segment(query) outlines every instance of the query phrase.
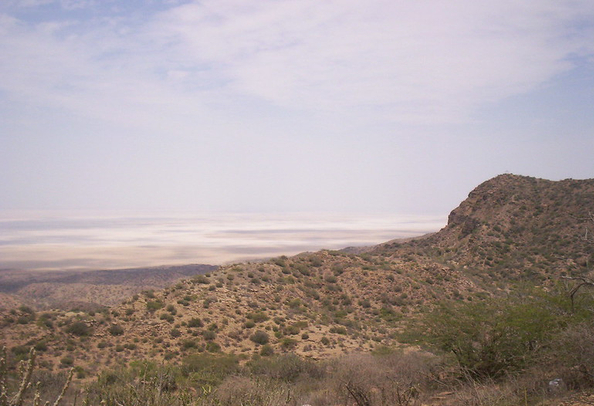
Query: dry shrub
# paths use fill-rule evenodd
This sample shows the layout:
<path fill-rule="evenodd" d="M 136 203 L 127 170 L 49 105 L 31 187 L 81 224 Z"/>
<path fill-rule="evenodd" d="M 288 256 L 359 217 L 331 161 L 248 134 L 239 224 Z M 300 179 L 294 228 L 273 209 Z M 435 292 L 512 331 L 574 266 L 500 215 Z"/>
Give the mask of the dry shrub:
<path fill-rule="evenodd" d="M 521 405 L 526 404 L 526 399 L 520 394 L 516 393 L 513 387 L 506 385 L 496 385 L 495 383 L 483 381 L 481 382 L 478 381 L 474 382 L 468 382 L 463 386 L 451 392 L 433 397 L 439 399 L 439 405 L 444 406 L 504 406 Z"/>
<path fill-rule="evenodd" d="M 312 361 L 300 357 L 294 354 L 284 354 L 280 356 L 260 358 L 248 363 L 249 371 L 255 376 L 259 376 L 276 380 L 293 383 L 305 379 L 320 379 L 322 372 L 318 365 Z"/>
<path fill-rule="evenodd" d="M 0 406 L 22 406 L 25 404 L 40 405 L 47 396 L 47 387 L 39 381 L 34 385 L 32 380 L 34 376 L 36 354 L 33 348 L 30 349 L 27 362 L 22 361 L 19 367 L 19 376 L 17 382 L 10 382 L 16 377 L 12 377 L 7 368 L 10 363 L 7 356 L 6 347 L 0 348 Z M 57 406 L 63 401 L 72 381 L 74 369 L 71 369 L 67 376 L 65 376 L 65 381 L 58 381 L 61 385 L 56 397 L 52 397 L 56 400 L 52 404 Z M 28 393 L 29 389 L 33 389 L 32 393 Z M 51 401 L 47 400 L 48 406 Z M 17 383 L 20 379 L 20 384 Z"/>
<path fill-rule="evenodd" d="M 35 383 L 35 387 L 40 393 L 40 404 L 44 404 L 45 401 L 52 401 L 59 397 L 64 385 L 68 378 L 68 371 L 64 371 L 57 373 L 44 370 L 34 370 L 30 381 Z M 69 391 L 68 396 L 74 395 Z"/>
<path fill-rule="evenodd" d="M 438 404 L 444 406 L 506 406 L 546 404 L 552 399 L 566 396 L 566 386 L 562 384 L 555 387 L 549 385 L 550 381 L 559 377 L 557 371 L 551 370 L 550 366 L 543 364 L 529 369 L 518 375 L 510 375 L 503 379 L 498 380 L 488 379 L 479 380 L 470 378 L 460 379 L 457 383 L 449 382 L 442 393 L 435 393 L 432 400 Z"/>
<path fill-rule="evenodd" d="M 225 379 L 212 395 L 205 403 L 206 405 L 229 406 L 244 405 L 261 406 L 295 405 L 292 389 L 289 384 L 269 379 L 251 379 L 247 377 L 239 376 L 232 376 Z"/>
<path fill-rule="evenodd" d="M 329 400 L 346 405 L 369 406 L 407 406 L 420 405 L 425 391 L 429 388 L 436 364 L 436 357 L 416 352 L 409 353 L 394 353 L 387 355 L 378 356 L 367 354 L 355 354 L 343 357 L 329 365 L 328 386 L 333 390 L 319 393 L 312 397 L 312 405 L 328 404 Z"/>
<path fill-rule="evenodd" d="M 553 344 L 553 357 L 554 365 L 550 368 L 558 371 L 558 375 L 562 378 L 567 386 L 572 389 L 582 389 L 594 386 L 594 326 L 590 323 L 582 323 L 569 328 L 560 334 Z"/>

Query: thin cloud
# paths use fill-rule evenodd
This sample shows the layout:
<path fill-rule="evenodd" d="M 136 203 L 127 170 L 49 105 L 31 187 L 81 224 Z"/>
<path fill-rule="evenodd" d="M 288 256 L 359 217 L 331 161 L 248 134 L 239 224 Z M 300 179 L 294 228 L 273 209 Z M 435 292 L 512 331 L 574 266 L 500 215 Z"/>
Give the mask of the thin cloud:
<path fill-rule="evenodd" d="M 594 17 L 594 5 L 587 1 L 541 1 L 528 4 L 512 1 L 482 3 L 469 1 L 430 2 L 358 1 L 322 2 L 312 0 L 243 2 L 236 0 L 208 0 L 170 7 L 167 11 L 154 13 L 147 21 L 110 17 L 106 6 L 101 21 L 45 21 L 37 24 L 5 15 L 0 20 L 2 57 L 0 61 L 0 88 L 12 98 L 27 102 L 57 106 L 109 120 L 150 122 L 156 111 L 172 119 L 198 111 L 209 111 L 213 105 L 234 105 L 249 98 L 285 108 L 302 110 L 355 111 L 374 117 L 380 116 L 406 122 L 453 122 L 466 120 L 478 106 L 532 90 L 573 67 L 572 58 L 593 55 L 594 37 L 591 21 Z M 19 4 L 31 7 L 44 5 L 46 1 L 28 1 Z M 63 7 L 83 6 L 90 2 L 61 2 Z"/>
<path fill-rule="evenodd" d="M 320 2 L 311 0 L 297 3 L 264 1 L 247 5 L 234 1 L 208 1 L 181 6 L 159 16 L 154 32 L 171 43 L 178 54 L 198 64 L 214 64 L 217 71 L 228 79 L 232 90 L 262 98 L 284 106 L 317 109 L 392 107 L 391 112 L 404 119 L 408 116 L 432 119 L 462 118 L 478 105 L 527 91 L 572 67 L 567 57 L 578 54 L 592 54 L 594 41 L 591 31 L 582 30 L 592 42 L 574 35 L 576 24 L 594 12 L 594 7 L 585 3 L 541 2 L 528 6 L 514 2 L 492 2 L 487 5 L 466 1 L 405 3 L 384 1 L 364 2 Z"/>

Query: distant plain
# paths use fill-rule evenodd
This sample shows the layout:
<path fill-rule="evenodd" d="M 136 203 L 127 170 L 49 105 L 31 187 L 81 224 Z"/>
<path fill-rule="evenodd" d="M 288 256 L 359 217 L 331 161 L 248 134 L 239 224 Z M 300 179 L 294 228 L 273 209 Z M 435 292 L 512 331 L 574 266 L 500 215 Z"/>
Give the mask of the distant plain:
<path fill-rule="evenodd" d="M 440 230 L 446 223 L 446 215 L 432 215 L 428 216 L 385 214 L 362 215 L 358 214 L 298 213 L 287 214 L 225 213 L 202 215 L 182 213 L 170 213 L 12 212 L 0 212 L 0 269 L 55 270 L 88 270 L 199 263 L 216 265 L 239 261 L 263 259 L 280 255 L 291 255 L 306 251 L 373 245 L 393 239 L 413 237 Z"/>

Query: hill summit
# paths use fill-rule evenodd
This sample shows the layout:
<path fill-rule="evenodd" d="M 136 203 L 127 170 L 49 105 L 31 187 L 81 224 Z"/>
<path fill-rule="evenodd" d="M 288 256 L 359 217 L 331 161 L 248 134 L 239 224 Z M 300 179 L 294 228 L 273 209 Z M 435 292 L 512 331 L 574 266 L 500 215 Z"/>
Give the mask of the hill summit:
<path fill-rule="evenodd" d="M 588 273 L 590 264 L 594 263 L 594 248 L 592 241 L 594 202 L 594 179 L 553 181 L 504 173 L 477 186 L 462 203 L 450 213 L 447 226 L 437 233 L 405 245 L 396 243 L 380 245 L 375 251 L 382 252 L 401 250 L 419 252 L 453 268 L 462 268 L 469 274 L 477 275 L 486 280 L 490 278 L 512 280 L 522 279 L 540 281 L 561 275 Z"/>

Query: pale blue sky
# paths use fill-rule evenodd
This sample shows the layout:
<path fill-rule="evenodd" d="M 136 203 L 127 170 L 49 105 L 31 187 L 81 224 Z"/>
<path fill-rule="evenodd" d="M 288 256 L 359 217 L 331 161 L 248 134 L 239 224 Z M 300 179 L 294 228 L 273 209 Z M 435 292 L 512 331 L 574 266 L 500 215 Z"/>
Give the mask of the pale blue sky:
<path fill-rule="evenodd" d="M 112 1 L 100 0 L 2 0 L 0 6 L 0 209 L 137 210 L 288 212 L 302 211 L 333 212 L 447 214 L 479 183 L 498 174 L 508 172 L 553 179 L 594 177 L 594 2 L 590 0 L 475 1 L 299 0 Z"/>

